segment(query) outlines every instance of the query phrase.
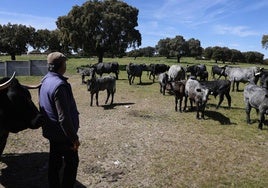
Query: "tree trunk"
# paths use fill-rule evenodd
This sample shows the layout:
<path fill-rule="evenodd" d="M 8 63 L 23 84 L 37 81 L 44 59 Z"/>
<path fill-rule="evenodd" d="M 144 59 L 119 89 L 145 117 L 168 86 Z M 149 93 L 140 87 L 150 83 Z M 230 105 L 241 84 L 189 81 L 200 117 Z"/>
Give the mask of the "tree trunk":
<path fill-rule="evenodd" d="M 99 51 L 98 58 L 98 63 L 103 62 L 103 60 L 104 52 L 102 50 L 100 53 Z"/>
<path fill-rule="evenodd" d="M 179 55 L 177 55 L 177 63 L 180 63 L 180 60 L 181 56 Z"/>
<path fill-rule="evenodd" d="M 15 54 L 10 54 L 11 56 L 11 60 L 14 60 L 15 62 L 16 58 Z"/>

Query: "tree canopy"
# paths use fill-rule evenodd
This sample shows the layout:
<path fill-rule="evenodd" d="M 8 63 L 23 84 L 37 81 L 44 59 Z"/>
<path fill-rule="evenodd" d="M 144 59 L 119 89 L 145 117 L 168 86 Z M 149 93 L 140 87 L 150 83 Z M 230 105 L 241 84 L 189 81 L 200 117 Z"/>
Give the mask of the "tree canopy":
<path fill-rule="evenodd" d="M 81 6 L 74 6 L 70 12 L 65 16 L 59 17 L 56 23 L 59 30 L 60 30 L 63 43 L 71 45 L 74 51 L 82 50 L 89 55 L 97 55 L 99 58 L 99 62 L 101 62 L 105 52 L 115 55 L 119 55 L 125 52 L 127 48 L 133 47 L 137 47 L 141 45 L 141 34 L 134 28 L 138 26 L 138 9 L 128 5 L 124 2 L 117 0 L 107 0 L 101 1 L 95 0 L 86 2 Z"/>
<path fill-rule="evenodd" d="M 28 45 L 33 43 L 33 35 L 35 31 L 36 30 L 32 27 L 26 27 L 25 25 L 8 23 L 7 25 L 0 26 L 0 52 L 9 54 L 11 56 L 11 60 L 15 60 L 15 55 L 19 55 L 23 53 L 26 53 L 28 49 Z"/>
<path fill-rule="evenodd" d="M 192 38 L 187 41 L 183 38 L 183 36 L 178 35 L 173 38 L 160 39 L 157 45 L 156 44 L 156 48 L 158 51 L 159 55 L 167 57 L 167 58 L 172 57 L 177 57 L 177 61 L 180 62 L 180 58 L 183 56 L 189 56 L 193 57 L 200 56 L 202 52 L 202 49 L 200 41 L 193 38 Z"/>
<path fill-rule="evenodd" d="M 263 35 L 262 38 L 262 42 L 261 40 L 262 46 L 263 48 L 268 49 L 268 35 Z"/>

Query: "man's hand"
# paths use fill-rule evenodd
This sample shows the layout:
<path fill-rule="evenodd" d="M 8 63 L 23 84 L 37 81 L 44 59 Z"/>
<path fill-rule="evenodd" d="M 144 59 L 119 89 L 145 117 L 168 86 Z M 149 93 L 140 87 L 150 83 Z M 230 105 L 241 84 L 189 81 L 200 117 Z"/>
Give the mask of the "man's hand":
<path fill-rule="evenodd" d="M 78 151 L 78 149 L 80 145 L 80 144 L 79 140 L 75 140 L 73 143 L 73 145 L 72 150 L 77 151 Z"/>

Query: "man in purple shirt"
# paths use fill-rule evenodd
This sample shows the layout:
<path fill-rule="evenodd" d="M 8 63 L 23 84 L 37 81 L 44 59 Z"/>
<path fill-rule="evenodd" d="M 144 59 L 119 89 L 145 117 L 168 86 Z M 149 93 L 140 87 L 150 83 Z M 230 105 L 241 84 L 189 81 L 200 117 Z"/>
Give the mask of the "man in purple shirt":
<path fill-rule="evenodd" d="M 71 85 L 67 82 L 67 78 L 63 76 L 66 71 L 66 63 L 67 59 L 64 54 L 58 52 L 54 52 L 49 54 L 47 58 L 48 68 L 48 72 L 42 80 L 42 84 L 39 93 L 40 110 L 46 118 L 47 122 L 42 128 L 44 137 L 48 139 L 50 144 L 49 163 L 48 175 L 49 187 L 58 188 L 68 188 L 74 187 L 76 180 L 78 166 L 79 162 L 78 149 L 80 144 L 78 135 L 77 134 L 79 126 L 79 114 L 74 97 L 73 96 Z M 59 178 L 60 171 L 63 166 L 64 166 L 63 178 L 61 183 Z"/>

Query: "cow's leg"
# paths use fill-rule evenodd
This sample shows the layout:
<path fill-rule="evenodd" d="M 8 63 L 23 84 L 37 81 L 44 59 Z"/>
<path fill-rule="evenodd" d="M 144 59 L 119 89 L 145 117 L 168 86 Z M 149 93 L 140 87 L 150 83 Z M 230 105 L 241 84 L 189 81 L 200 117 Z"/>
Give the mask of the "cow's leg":
<path fill-rule="evenodd" d="M 141 75 L 139 78 L 139 84 L 143 83 L 142 82 L 141 79 Z"/>
<path fill-rule="evenodd" d="M 181 96 L 179 99 L 180 103 L 179 104 L 179 111 L 182 112 L 182 102 L 183 98 Z"/>
<path fill-rule="evenodd" d="M 82 84 L 86 83 L 85 82 L 85 75 L 80 76 L 82 77 Z"/>
<path fill-rule="evenodd" d="M 248 124 L 250 124 L 250 116 L 251 108 L 252 108 L 249 103 L 250 102 L 246 101 L 246 119 Z"/>
<path fill-rule="evenodd" d="M 217 107 L 216 105 L 216 109 L 218 109 L 224 99 L 224 94 L 222 92 L 219 96 L 219 101 Z"/>
<path fill-rule="evenodd" d="M 113 103 L 114 97 L 114 92 L 112 92 L 111 95 L 111 101 L 110 105 L 114 104 Z"/>
<path fill-rule="evenodd" d="M 99 92 L 96 92 L 96 98 L 95 96 L 96 100 L 96 105 L 99 106 L 98 100 L 98 96 Z"/>
<path fill-rule="evenodd" d="M 132 80 L 131 82 L 133 85 L 135 77 L 136 76 L 132 76 Z"/>
<path fill-rule="evenodd" d="M 185 103 L 184 107 L 184 111 L 186 111 L 187 105 L 188 96 L 186 94 L 185 96 L 185 101 L 184 101 Z"/>
<path fill-rule="evenodd" d="M 164 84 L 163 89 L 163 95 L 165 95 L 166 85 L 167 84 Z"/>
<path fill-rule="evenodd" d="M 91 93 L 91 95 L 90 106 L 93 106 L 93 99 L 94 93 Z"/>
<path fill-rule="evenodd" d="M 4 130 L 1 130 L 0 137 L 0 156 L 1 156 L 5 148 L 7 141 L 7 137 L 8 139 L 9 132 Z"/>
<path fill-rule="evenodd" d="M 199 115 L 200 111 L 200 107 L 198 103 L 196 105 L 197 110 L 196 108 L 197 112 L 196 117 L 198 119 L 200 119 L 200 113 Z"/>
<path fill-rule="evenodd" d="M 110 92 L 107 88 L 107 97 L 105 103 L 106 105 L 108 101 L 110 96 Z"/>
<path fill-rule="evenodd" d="M 259 119 L 259 123 L 258 128 L 262 130 L 263 126 L 263 123 L 265 119 L 264 112 L 261 112 L 260 115 Z"/>
<path fill-rule="evenodd" d="M 178 99 L 178 98 L 176 94 L 175 95 L 175 111 L 179 110 L 177 109 Z"/>
<path fill-rule="evenodd" d="M 231 107 L 231 97 L 229 92 L 227 92 L 226 94 L 225 92 L 226 99 L 227 97 L 228 105 L 229 110 Z"/>
<path fill-rule="evenodd" d="M 164 93 L 161 91 L 163 91 L 162 86 L 161 82 L 160 84 L 159 82 L 160 88 L 160 93 Z"/>
<path fill-rule="evenodd" d="M 232 90 L 234 92 L 235 85 L 235 81 L 232 81 L 232 87 L 233 85 Z"/>
<path fill-rule="evenodd" d="M 131 75 L 128 76 L 129 84 L 130 85 L 131 85 L 132 77 Z"/>
<path fill-rule="evenodd" d="M 239 82 L 236 82 L 236 91 L 239 91 Z"/>

